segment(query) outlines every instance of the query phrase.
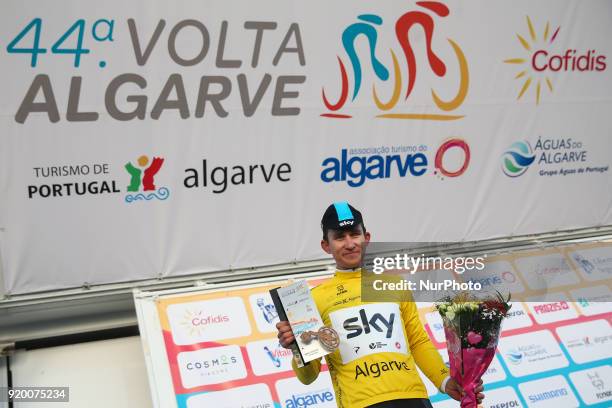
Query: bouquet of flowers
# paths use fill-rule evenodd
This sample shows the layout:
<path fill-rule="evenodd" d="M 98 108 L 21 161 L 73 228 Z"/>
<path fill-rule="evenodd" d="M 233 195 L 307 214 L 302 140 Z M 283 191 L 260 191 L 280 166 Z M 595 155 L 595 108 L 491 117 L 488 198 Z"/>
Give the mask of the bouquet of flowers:
<path fill-rule="evenodd" d="M 492 361 L 494 357 L 499 338 L 502 321 L 511 307 L 509 303 L 510 297 L 506 299 L 498 292 L 495 296 L 483 299 L 479 299 L 468 293 L 461 293 L 453 297 L 447 297 L 436 303 L 436 308 L 442 317 L 447 343 L 450 366 L 450 375 L 463 387 L 465 394 L 461 401 L 461 408 L 470 408 L 477 407 L 477 401 L 474 389 Z"/>

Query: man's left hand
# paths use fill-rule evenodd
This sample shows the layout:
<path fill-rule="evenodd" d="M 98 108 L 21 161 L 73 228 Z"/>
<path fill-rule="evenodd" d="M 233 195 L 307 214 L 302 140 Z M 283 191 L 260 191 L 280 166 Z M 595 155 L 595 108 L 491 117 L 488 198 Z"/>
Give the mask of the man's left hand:
<path fill-rule="evenodd" d="M 464 394 L 463 388 L 452 378 L 450 378 L 446 385 L 445 393 L 457 401 L 460 401 Z M 484 398 L 484 394 L 482 392 L 484 389 L 483 382 L 481 379 L 474 390 L 476 395 L 477 403 L 480 404 Z"/>

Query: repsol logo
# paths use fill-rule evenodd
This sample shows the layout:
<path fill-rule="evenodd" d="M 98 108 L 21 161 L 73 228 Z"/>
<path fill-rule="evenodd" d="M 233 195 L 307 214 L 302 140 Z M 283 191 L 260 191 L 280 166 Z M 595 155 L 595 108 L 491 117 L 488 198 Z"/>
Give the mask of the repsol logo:
<path fill-rule="evenodd" d="M 359 317 L 353 317 L 345 320 L 342 327 L 350 333 L 347 336 L 347 340 L 361 335 L 362 333 L 369 334 L 373 329 L 378 332 L 385 333 L 385 338 L 391 338 L 393 330 L 393 325 L 395 317 L 395 313 L 391 313 L 388 319 L 387 319 L 379 313 L 375 313 L 371 318 L 368 318 L 365 309 L 359 309 Z"/>
<path fill-rule="evenodd" d="M 517 316 L 521 316 L 525 315 L 524 311 L 520 310 L 515 310 L 517 311 L 509 312 L 507 313 L 506 317 L 508 318 Z"/>
<path fill-rule="evenodd" d="M 508 401 L 500 403 L 498 403 L 494 405 L 489 405 L 489 408 L 510 408 L 519 407 L 521 406 L 519 402 L 516 400 L 511 400 L 513 401 Z"/>
<path fill-rule="evenodd" d="M 405 362 L 395 361 L 388 362 L 377 362 L 368 364 L 366 361 L 362 364 L 357 364 L 355 370 L 355 380 L 360 376 L 377 378 L 381 376 L 383 373 L 391 371 L 410 371 L 410 369 Z"/>

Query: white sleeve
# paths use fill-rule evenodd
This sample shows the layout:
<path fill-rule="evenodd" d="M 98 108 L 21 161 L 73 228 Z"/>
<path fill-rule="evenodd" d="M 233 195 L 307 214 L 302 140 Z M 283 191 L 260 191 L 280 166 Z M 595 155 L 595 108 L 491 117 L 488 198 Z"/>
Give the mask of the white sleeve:
<path fill-rule="evenodd" d="M 446 386 L 451 377 L 449 374 L 443 381 L 440 386 L 440 391 L 445 394 L 446 394 L 446 390 L 445 392 Z"/>

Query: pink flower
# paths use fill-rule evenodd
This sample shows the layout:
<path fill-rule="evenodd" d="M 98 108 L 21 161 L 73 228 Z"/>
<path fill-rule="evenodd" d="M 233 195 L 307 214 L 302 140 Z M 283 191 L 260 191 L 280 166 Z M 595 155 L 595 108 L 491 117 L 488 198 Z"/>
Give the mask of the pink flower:
<path fill-rule="evenodd" d="M 482 335 L 479 334 L 472 331 L 470 331 L 469 333 L 468 331 L 467 338 L 468 342 L 472 345 L 475 345 L 481 342 L 482 340 Z"/>

